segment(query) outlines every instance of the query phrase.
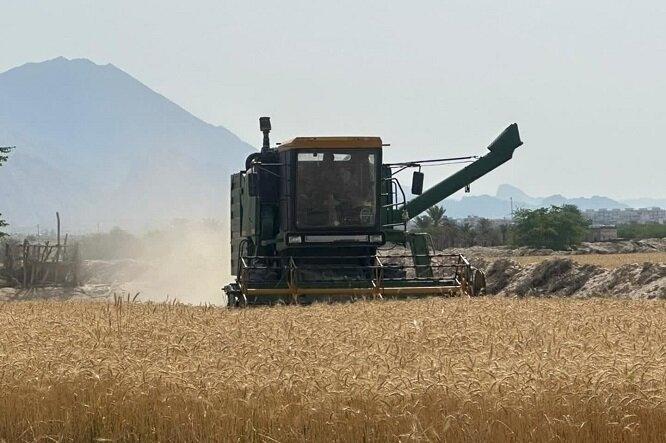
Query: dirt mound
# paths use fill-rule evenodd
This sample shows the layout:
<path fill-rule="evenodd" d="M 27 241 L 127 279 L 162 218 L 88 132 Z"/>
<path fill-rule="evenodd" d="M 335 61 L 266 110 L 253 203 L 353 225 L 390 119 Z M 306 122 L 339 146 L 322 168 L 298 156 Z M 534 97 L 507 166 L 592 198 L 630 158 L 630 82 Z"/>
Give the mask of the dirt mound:
<path fill-rule="evenodd" d="M 666 299 L 666 263 L 653 263 L 647 262 L 642 264 L 625 265 L 615 269 L 609 270 L 590 280 L 586 286 L 582 289 L 583 294 L 588 295 L 599 295 L 608 294 L 616 296 L 622 296 L 634 298 L 657 298 Z"/>
<path fill-rule="evenodd" d="M 118 285 L 102 284 L 83 284 L 82 286 L 74 287 L 40 287 L 27 289 L 10 287 L 0 288 L 0 302 L 5 301 L 49 300 L 67 301 L 68 300 L 107 300 L 115 295 L 121 297 L 134 296 Z"/>
<path fill-rule="evenodd" d="M 577 297 L 608 296 L 638 298 L 666 298 L 666 264 L 658 263 L 628 264 L 615 269 L 607 269 L 592 265 L 582 265 L 568 258 L 553 258 L 538 263 L 522 266 L 512 260 L 504 258 L 493 261 L 482 269 L 486 270 L 488 294 L 527 296 L 573 296 Z"/>
<path fill-rule="evenodd" d="M 487 279 L 488 283 L 487 290 L 488 294 L 508 294 L 521 296 L 536 295 L 570 296 L 581 290 L 591 278 L 603 272 L 602 268 L 590 265 L 580 265 L 569 259 L 555 258 L 546 260 L 536 264 L 521 266 L 516 262 L 508 259 L 500 259 L 492 263 L 487 269 Z"/>
<path fill-rule="evenodd" d="M 491 295 L 512 296 L 593 297 L 654 298 L 666 299 L 666 263 L 652 262 L 625 264 L 611 269 L 595 264 L 584 264 L 570 252 L 572 259 L 558 251 L 558 256 L 546 257 L 533 263 L 522 264 L 511 257 L 528 255 L 529 250 L 525 249 L 512 250 L 507 248 L 472 247 L 465 249 L 448 249 L 443 253 L 462 253 L 471 264 L 486 273 L 487 294 Z M 614 248 L 634 248 L 634 252 L 643 251 L 645 247 L 655 251 L 662 247 L 666 247 L 666 240 L 635 242 L 622 242 Z M 384 253 L 388 257 L 409 253 L 401 248 L 396 248 Z M 435 263 L 442 264 L 439 258 L 434 258 Z M 539 251 L 543 257 L 545 251 Z M 601 242 L 593 245 L 603 245 Z"/>
<path fill-rule="evenodd" d="M 604 242 L 584 243 L 573 253 L 586 254 L 606 254 L 629 253 L 660 252 L 666 252 L 666 238 L 664 239 L 625 240 L 620 241 Z"/>
<path fill-rule="evenodd" d="M 27 289 L 12 287 L 0 287 L 0 301 L 23 300 L 84 300 L 105 299 L 115 296 L 126 296 L 129 291 L 123 286 L 126 282 L 131 281 L 143 274 L 151 267 L 147 264 L 136 260 L 114 260 L 108 261 L 96 260 L 82 261 L 81 272 L 82 285 L 74 288 L 66 287 L 40 287 Z"/>
<path fill-rule="evenodd" d="M 486 270 L 486 281 L 487 285 L 486 289 L 488 294 L 496 294 L 500 292 L 509 285 L 514 278 L 521 270 L 519 265 L 514 261 L 507 259 L 497 259 L 488 267 L 483 266 L 478 262 L 473 264 L 479 268 Z"/>
<path fill-rule="evenodd" d="M 524 247 L 516 248 L 510 248 L 506 246 L 489 247 L 475 246 L 467 248 L 452 248 L 441 251 L 444 253 L 461 253 L 470 258 L 484 257 L 488 258 L 497 257 L 529 256 L 567 255 L 590 254 L 614 254 L 635 253 L 666 252 L 666 238 L 662 239 L 623 240 L 604 242 L 586 242 L 581 244 L 576 250 L 562 251 L 556 251 L 549 249 L 536 249 Z"/>

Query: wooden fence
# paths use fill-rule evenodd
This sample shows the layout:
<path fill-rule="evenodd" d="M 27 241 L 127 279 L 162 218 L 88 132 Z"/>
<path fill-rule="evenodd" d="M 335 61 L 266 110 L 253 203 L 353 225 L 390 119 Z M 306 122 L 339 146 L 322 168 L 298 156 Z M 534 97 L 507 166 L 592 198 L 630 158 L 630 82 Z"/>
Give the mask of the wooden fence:
<path fill-rule="evenodd" d="M 6 244 L 5 251 L 3 274 L 12 284 L 25 288 L 44 286 L 78 286 L 80 282 L 79 278 L 80 270 L 80 258 L 78 245 L 57 244 L 52 246 L 48 242 L 44 244 L 30 244 L 27 240 L 21 244 Z"/>

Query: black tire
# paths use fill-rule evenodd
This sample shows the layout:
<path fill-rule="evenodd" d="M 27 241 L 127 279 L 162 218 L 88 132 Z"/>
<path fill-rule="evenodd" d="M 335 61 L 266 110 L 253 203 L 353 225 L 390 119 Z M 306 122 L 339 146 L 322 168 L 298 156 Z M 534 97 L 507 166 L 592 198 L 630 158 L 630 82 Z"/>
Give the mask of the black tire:
<path fill-rule="evenodd" d="M 241 293 L 239 285 L 237 283 L 233 283 L 228 285 L 223 288 L 226 298 L 226 304 L 227 308 L 238 308 L 241 304 L 241 299 L 244 298 Z"/>

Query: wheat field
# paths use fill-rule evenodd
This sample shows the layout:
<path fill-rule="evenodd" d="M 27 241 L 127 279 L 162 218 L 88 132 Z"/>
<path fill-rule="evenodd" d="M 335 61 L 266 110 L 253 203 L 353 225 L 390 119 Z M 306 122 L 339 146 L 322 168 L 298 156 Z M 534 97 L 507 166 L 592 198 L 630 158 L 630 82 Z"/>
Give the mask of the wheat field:
<path fill-rule="evenodd" d="M 654 441 L 666 438 L 666 303 L 630 300 L 510 299 L 489 297 L 481 299 L 434 299 L 234 310 L 173 304 L 57 302 L 0 303 L 0 441 L 268 441 L 517 441 L 568 440 L 593 441 Z"/>

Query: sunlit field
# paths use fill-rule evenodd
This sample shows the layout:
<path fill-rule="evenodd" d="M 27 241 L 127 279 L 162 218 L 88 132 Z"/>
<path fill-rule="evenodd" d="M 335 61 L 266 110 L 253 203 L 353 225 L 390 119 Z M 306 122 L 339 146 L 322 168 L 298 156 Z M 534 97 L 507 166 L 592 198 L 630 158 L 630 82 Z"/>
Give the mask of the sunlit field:
<path fill-rule="evenodd" d="M 118 440 L 203 441 L 239 439 L 257 441 L 469 440 L 474 441 L 539 440 L 662 440 L 666 430 L 666 304 L 660 301 L 487 298 L 479 299 L 440 299 L 230 310 L 221 308 L 131 303 L 25 302 L 0 304 L 0 441 L 99 441 Z"/>

